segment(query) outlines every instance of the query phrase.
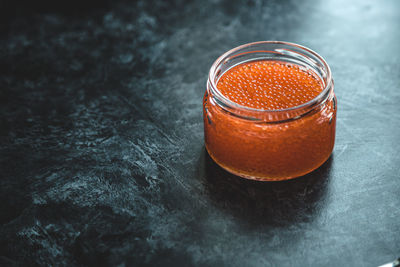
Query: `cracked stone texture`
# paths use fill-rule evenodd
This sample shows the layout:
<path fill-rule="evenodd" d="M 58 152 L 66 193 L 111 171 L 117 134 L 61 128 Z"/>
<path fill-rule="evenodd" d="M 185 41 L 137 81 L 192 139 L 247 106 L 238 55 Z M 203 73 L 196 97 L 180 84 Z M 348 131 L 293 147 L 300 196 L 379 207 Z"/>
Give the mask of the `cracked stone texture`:
<path fill-rule="evenodd" d="M 400 105 L 400 30 L 400 4 L 396 1 L 144 1 L 40 1 L 4 1 L 0 6 L 0 266 L 354 266 L 377 266 L 400 257 Z M 202 99 L 209 67 L 220 54 L 238 45 L 259 40 L 281 40 L 300 43 L 320 53 L 332 67 L 339 107 L 336 146 L 332 157 L 318 170 L 297 180 L 274 183 L 251 182 L 228 174 L 213 163 L 203 148 Z"/>

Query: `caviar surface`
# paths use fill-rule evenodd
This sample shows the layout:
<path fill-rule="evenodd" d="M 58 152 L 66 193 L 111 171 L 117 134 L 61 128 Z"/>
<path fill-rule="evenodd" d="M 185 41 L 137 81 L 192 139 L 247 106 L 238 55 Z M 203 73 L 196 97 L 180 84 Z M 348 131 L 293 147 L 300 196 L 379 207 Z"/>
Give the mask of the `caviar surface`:
<path fill-rule="evenodd" d="M 308 71 L 299 66 L 280 61 L 264 61 L 266 60 L 246 63 L 234 67 L 228 70 L 220 79 L 217 84 L 218 90 L 226 97 L 232 101 L 241 105 L 253 108 L 265 110 L 271 110 L 284 109 L 297 106 L 307 102 L 316 97 L 324 88 L 321 80 L 314 72 Z"/>

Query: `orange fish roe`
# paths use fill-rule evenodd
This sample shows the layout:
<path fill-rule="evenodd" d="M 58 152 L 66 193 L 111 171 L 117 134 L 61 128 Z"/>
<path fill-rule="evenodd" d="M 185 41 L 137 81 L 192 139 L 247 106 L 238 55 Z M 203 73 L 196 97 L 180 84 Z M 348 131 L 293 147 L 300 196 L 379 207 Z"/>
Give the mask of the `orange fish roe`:
<path fill-rule="evenodd" d="M 311 100 L 317 96 L 322 91 L 324 87 L 321 80 L 315 73 L 293 64 L 277 61 L 256 61 L 236 66 L 227 71 L 220 79 L 217 84 L 218 90 L 226 97 L 230 100 L 238 104 L 256 109 L 269 110 L 273 110 L 284 109 L 298 106 Z"/>
<path fill-rule="evenodd" d="M 336 98 L 333 92 L 333 87 L 326 99 L 319 104 L 312 106 L 311 111 L 276 121 L 261 120 L 245 114 L 235 112 L 235 107 L 227 109 L 220 105 L 209 84 L 204 97 L 203 104 L 205 144 L 208 152 L 212 159 L 223 168 L 232 173 L 246 178 L 269 181 L 284 180 L 304 175 L 317 168 L 328 159 L 334 147 L 336 118 Z M 280 114 L 284 109 L 298 106 L 316 98 L 324 89 L 325 85 L 315 72 L 306 69 L 300 66 L 280 61 L 273 61 L 259 60 L 234 66 L 226 71 L 216 82 L 216 86 L 219 92 L 230 100 L 240 105 L 257 109 L 257 113 L 263 114 L 269 112 L 275 114 L 273 110 L 281 109 Z"/>

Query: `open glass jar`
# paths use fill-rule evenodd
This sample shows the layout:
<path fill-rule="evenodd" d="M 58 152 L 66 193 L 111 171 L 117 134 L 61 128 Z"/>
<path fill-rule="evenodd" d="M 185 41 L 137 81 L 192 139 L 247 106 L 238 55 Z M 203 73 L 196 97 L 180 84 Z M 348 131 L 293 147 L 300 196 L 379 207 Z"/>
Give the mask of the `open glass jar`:
<path fill-rule="evenodd" d="M 210 70 L 206 90 L 203 101 L 203 109 L 205 144 L 207 150 L 211 158 L 224 169 L 236 175 L 250 179 L 266 181 L 284 180 L 301 176 L 307 174 L 320 166 L 328 159 L 332 152 L 335 140 L 336 114 L 337 108 L 330 68 L 323 58 L 308 48 L 293 43 L 273 41 L 264 41 L 242 45 L 227 52 L 215 61 Z M 218 81 L 227 71 L 238 65 L 260 60 L 285 62 L 313 72 L 319 77 L 323 85 L 321 93 L 311 100 L 301 105 L 285 109 L 271 110 L 256 109 L 238 104 L 225 97 L 217 88 Z"/>

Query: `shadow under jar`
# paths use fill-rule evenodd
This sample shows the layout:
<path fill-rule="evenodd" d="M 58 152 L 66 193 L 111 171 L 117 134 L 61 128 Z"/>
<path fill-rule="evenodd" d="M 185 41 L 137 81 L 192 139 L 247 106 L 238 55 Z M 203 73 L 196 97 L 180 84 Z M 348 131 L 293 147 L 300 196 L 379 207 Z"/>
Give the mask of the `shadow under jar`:
<path fill-rule="evenodd" d="M 323 58 L 308 48 L 292 43 L 273 41 L 263 41 L 240 46 L 225 53 L 215 61 L 210 70 L 206 90 L 203 101 L 203 108 L 205 143 L 206 148 L 211 158 L 224 169 L 236 175 L 250 179 L 266 181 L 286 180 L 307 174 L 322 165 L 331 155 L 335 140 L 336 114 L 337 108 L 330 68 Z M 263 66 L 272 66 L 278 64 L 284 68 L 293 68 L 313 76 L 321 86 L 321 90 L 311 99 L 298 105 L 285 108 L 269 109 L 259 108 L 234 101 L 219 89 L 218 84 L 224 76 L 236 68 L 243 66 L 257 67 L 257 64 Z M 303 88 L 295 88 L 294 92 L 302 94 Z M 273 101 L 274 96 L 269 96 L 266 92 L 262 92 L 267 97 Z M 295 81 L 292 86 L 300 86 Z M 258 101 L 251 98 L 246 101 Z M 247 89 L 246 84 L 239 84 Z"/>

